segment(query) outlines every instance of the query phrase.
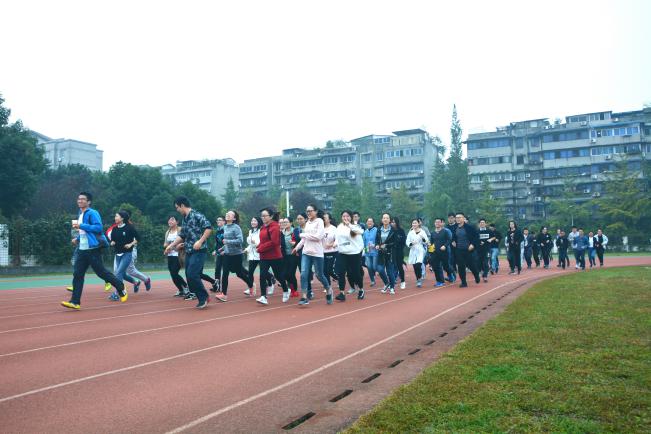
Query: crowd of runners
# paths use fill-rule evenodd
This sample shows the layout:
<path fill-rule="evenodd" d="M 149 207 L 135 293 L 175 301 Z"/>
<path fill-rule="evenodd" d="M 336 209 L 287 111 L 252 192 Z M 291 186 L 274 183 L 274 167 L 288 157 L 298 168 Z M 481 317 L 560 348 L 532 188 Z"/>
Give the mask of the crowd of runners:
<path fill-rule="evenodd" d="M 511 220 L 503 233 L 483 218 L 473 225 L 462 211 L 434 218 L 434 228 L 425 227 L 421 218 L 414 218 L 406 230 L 402 228 L 399 219 L 386 212 L 376 220 L 374 216 L 361 220 L 358 211 L 345 210 L 335 217 L 311 204 L 294 218 L 280 215 L 273 208 L 265 208 L 249 222 L 245 237 L 237 211 L 231 210 L 216 219 L 215 225 L 192 206 L 187 197 L 177 197 L 174 202 L 175 209 L 182 217 L 181 222 L 175 214 L 168 218 L 168 229 L 162 238 L 170 276 L 177 290 L 175 296 L 188 300 L 196 300 L 198 309 L 206 308 L 210 300 L 209 290 L 218 302 L 228 302 L 229 277 L 233 273 L 246 284 L 245 295 L 266 306 L 277 285 L 282 289 L 282 302 L 287 304 L 294 296 L 303 307 L 314 298 L 313 283 L 315 276 L 322 286 L 327 304 L 346 301 L 348 295 L 363 301 L 366 295 L 364 284 L 366 273 L 371 287 L 376 286 L 378 276 L 383 286 L 380 293 L 392 295 L 406 287 L 405 266 L 413 267 L 417 288 L 425 284 L 428 273 L 433 274 L 433 285 L 438 287 L 459 281 L 461 288 L 468 286 L 467 271 L 471 273 L 475 283 L 488 282 L 489 275 L 497 274 L 500 268 L 499 255 L 501 247 L 506 249 L 510 274 L 520 274 L 524 266 L 550 268 L 557 254 L 557 267 L 564 269 L 572 266 L 568 252 L 572 251 L 576 270 L 586 270 L 586 254 L 590 267 L 603 266 L 608 237 L 599 228 L 595 234 L 573 226 L 568 233 L 559 227 L 553 235 L 545 225 L 537 232 L 530 228 L 521 229 Z M 138 271 L 135 265 L 139 236 L 126 209 L 116 212 L 114 224 L 105 232 L 99 213 L 91 208 L 92 194 L 83 192 L 78 195 L 79 216 L 72 223 L 75 251 L 73 258 L 74 269 L 70 300 L 60 303 L 70 309 L 80 309 L 85 274 L 89 266 L 105 282 L 105 291 L 115 290 L 108 299 L 124 302 L 129 298 L 125 280 L 136 294 L 143 282 L 147 291 L 151 289 L 151 278 Z M 101 248 L 112 248 L 114 253 L 114 272 L 107 271 L 102 262 Z M 215 269 L 212 277 L 203 272 L 209 254 L 214 257 Z M 207 248 L 210 237 L 215 239 L 215 249 L 209 253 Z M 254 275 L 257 267 L 259 271 L 257 284 Z M 405 248 L 409 253 L 405 263 Z M 179 272 L 185 269 L 185 279 Z"/>

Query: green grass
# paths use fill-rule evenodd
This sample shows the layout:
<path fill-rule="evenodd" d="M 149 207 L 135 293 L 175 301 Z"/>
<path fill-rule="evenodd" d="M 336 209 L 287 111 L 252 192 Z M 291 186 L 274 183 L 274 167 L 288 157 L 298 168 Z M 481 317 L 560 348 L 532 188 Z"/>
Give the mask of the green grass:
<path fill-rule="evenodd" d="M 398 389 L 369 413 L 358 420 L 346 433 L 534 432 L 591 433 L 614 432 L 624 433 L 651 432 L 651 267 L 629 267 L 578 273 L 542 282 L 530 289 L 498 316 L 491 320 L 418 376 L 413 382 Z"/>

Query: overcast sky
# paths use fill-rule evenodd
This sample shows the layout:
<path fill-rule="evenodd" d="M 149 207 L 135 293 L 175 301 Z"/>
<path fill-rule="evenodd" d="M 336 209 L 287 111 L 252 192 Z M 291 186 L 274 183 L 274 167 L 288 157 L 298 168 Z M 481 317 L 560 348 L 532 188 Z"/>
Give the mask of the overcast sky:
<path fill-rule="evenodd" d="M 375 1 L 142 1 L 19 1 L 4 1 L 0 7 L 0 89 L 14 120 L 21 119 L 27 127 L 54 138 L 72 138 L 94 143 L 104 150 L 104 169 L 119 160 L 140 164 L 160 165 L 181 159 L 230 158 L 238 160 L 278 154 L 283 148 L 321 146 L 329 139 L 347 139 L 405 129 L 424 128 L 448 141 L 452 105 L 456 103 L 464 133 L 489 130 L 512 121 L 607 110 L 620 111 L 640 109 L 651 100 L 651 1 Z"/>

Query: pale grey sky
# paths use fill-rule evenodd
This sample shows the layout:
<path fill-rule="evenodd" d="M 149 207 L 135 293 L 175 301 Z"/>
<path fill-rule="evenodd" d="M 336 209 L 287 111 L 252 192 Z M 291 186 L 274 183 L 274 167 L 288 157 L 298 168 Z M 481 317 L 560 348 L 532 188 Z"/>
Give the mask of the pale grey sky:
<path fill-rule="evenodd" d="M 277 154 L 284 148 L 321 146 L 329 139 L 352 139 L 363 135 L 423 127 L 448 141 L 451 109 L 456 102 L 465 133 L 507 124 L 511 121 L 605 110 L 636 110 L 651 100 L 651 2 L 643 0 L 603 1 L 304 1 L 251 1 L 229 2 L 201 1 L 44 1 L 22 0 L 0 4 L 2 52 L 0 70 L 0 90 L 15 119 L 22 119 L 26 126 L 53 138 L 66 137 L 97 143 L 104 152 L 105 170 L 117 160 L 156 165 L 183 159 L 222 158 L 246 159 Z"/>

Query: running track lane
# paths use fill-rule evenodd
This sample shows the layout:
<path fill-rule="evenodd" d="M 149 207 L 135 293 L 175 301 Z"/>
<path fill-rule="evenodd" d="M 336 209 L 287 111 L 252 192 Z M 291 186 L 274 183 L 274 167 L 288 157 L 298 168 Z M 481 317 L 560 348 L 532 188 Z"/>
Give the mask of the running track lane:
<path fill-rule="evenodd" d="M 535 270 L 516 277 L 498 276 L 488 284 L 472 285 L 466 289 L 454 287 L 435 290 L 410 288 L 393 297 L 372 291 L 365 302 L 351 301 L 326 307 L 322 299 L 305 309 L 282 305 L 277 294 L 272 297 L 272 310 L 243 299 L 240 285 L 232 284 L 231 301 L 197 313 L 191 309 L 43 329 L 46 340 L 53 343 L 78 342 L 79 336 L 71 336 L 71 330 L 82 329 L 84 339 L 110 336 L 118 326 L 134 332 L 209 319 L 201 323 L 76 344 L 0 358 L 2 380 L 0 384 L 0 422 L 6 432 L 164 432 L 183 427 L 192 432 L 274 432 L 293 418 L 302 415 L 306 404 L 315 397 L 328 399 L 348 387 L 353 378 L 362 379 L 399 357 L 405 358 L 404 349 L 422 343 L 421 333 L 426 330 L 429 335 L 450 327 L 449 317 L 462 310 L 474 310 L 482 300 L 527 281 L 556 274 L 556 270 Z M 2 354 L 7 344 L 15 346 L 22 334 L 22 351 L 35 347 L 27 331 L 0 335 Z M 185 302 L 171 298 L 168 309 Z M 83 312 L 68 312 L 71 319 Z M 122 409 L 118 417 L 116 410 L 118 402 Z M 483 294 L 497 286 L 491 294 Z M 154 316 L 160 322 L 152 324 Z M 123 310 L 130 309 L 128 301 Z"/>

